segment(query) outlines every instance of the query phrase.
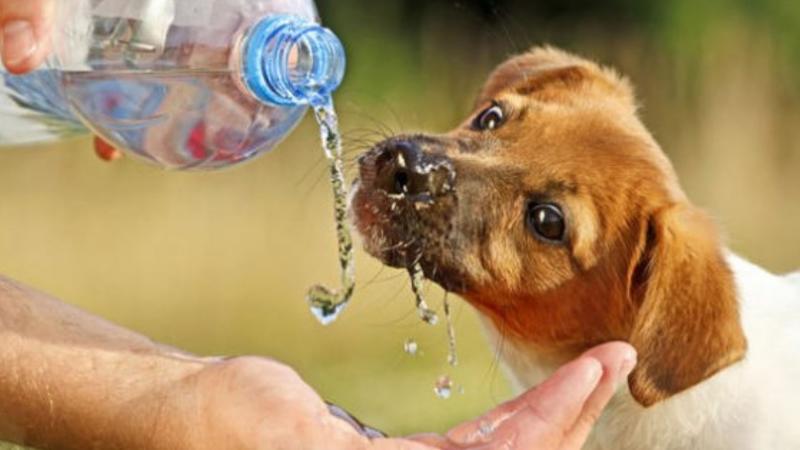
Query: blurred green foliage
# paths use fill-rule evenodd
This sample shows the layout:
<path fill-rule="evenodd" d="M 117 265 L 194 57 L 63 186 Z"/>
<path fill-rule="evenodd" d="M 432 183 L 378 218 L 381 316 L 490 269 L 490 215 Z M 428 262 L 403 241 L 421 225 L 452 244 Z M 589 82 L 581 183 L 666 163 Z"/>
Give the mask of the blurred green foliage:
<path fill-rule="evenodd" d="M 88 137 L 49 146 L 0 152 L 0 271 L 162 341 L 203 354 L 262 354 L 289 362 L 328 399 L 344 406 L 363 420 L 394 433 L 442 430 L 505 399 L 510 392 L 468 306 L 457 308 L 461 367 L 447 368 L 445 329 L 418 324 L 404 273 L 383 268 L 362 253 L 357 260 L 359 284 L 354 302 L 338 323 L 323 329 L 307 311 L 302 297 L 307 285 L 336 279 L 336 256 L 329 187 L 314 124 L 308 119 L 277 151 L 247 165 L 216 173 L 165 173 L 129 159 L 109 165 L 94 158 Z M 643 118 L 674 162 L 691 198 L 714 213 L 727 232 L 731 248 L 776 271 L 798 268 L 800 212 L 800 3 L 792 0 L 534 1 L 319 0 L 321 17 L 344 39 L 349 55 L 348 77 L 336 98 L 351 160 L 378 138 L 404 130 L 443 131 L 466 119 L 483 78 L 500 60 L 545 41 L 618 68 L 637 85 Z M 465 391 L 446 401 L 433 397 L 434 378 L 447 371 Z M 422 355 L 414 358 L 402 353 L 402 342 L 411 336 L 420 342 Z M 432 286 L 428 291 L 435 304 L 442 294 Z"/>

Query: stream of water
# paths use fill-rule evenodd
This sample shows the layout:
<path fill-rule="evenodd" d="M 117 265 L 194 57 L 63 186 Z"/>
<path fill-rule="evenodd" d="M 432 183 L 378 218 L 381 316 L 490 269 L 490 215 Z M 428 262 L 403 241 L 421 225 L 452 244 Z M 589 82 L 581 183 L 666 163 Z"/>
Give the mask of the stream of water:
<path fill-rule="evenodd" d="M 322 142 L 324 153 L 329 163 L 330 177 L 333 190 L 334 204 L 334 214 L 338 247 L 338 256 L 340 268 L 340 285 L 338 289 L 332 289 L 320 284 L 314 286 L 309 289 L 306 298 L 312 313 L 324 325 L 328 325 L 335 321 L 350 301 L 355 288 L 355 279 L 352 235 L 347 218 L 347 188 L 343 166 L 341 138 L 338 127 L 338 119 L 332 101 L 328 101 L 323 105 L 314 108 L 315 117 L 320 127 Z"/>

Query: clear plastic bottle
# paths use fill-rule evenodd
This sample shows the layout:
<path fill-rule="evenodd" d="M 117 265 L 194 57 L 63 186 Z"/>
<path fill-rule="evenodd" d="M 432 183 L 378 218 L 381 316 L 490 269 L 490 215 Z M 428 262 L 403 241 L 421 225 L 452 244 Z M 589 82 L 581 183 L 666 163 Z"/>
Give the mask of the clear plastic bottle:
<path fill-rule="evenodd" d="M 211 169 L 232 165 L 271 149 L 293 129 L 310 105 L 317 106 L 327 103 L 343 78 L 345 61 L 343 46 L 332 32 L 320 26 L 313 0 L 58 0 L 52 45 L 53 53 L 44 68 L 20 77 L 0 72 L 0 144 L 19 144 L 75 132 L 83 125 L 113 145 L 170 169 Z"/>

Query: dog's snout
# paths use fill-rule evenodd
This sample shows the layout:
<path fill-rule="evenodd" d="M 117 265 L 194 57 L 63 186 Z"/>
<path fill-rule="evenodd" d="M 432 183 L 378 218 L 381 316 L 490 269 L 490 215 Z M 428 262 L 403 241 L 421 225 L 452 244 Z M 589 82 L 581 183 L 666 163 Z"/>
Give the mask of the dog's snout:
<path fill-rule="evenodd" d="M 368 183 L 374 188 L 382 190 L 391 195 L 415 197 L 421 195 L 433 197 L 448 192 L 452 187 L 454 174 L 450 160 L 444 156 L 424 151 L 419 144 L 412 139 L 399 139 L 395 138 L 380 144 L 359 159 L 362 182 Z"/>
<path fill-rule="evenodd" d="M 377 183 L 390 194 L 417 194 L 422 184 L 415 167 L 421 151 L 415 143 L 408 141 L 398 141 L 382 148 L 375 160 L 376 170 L 380 178 Z"/>

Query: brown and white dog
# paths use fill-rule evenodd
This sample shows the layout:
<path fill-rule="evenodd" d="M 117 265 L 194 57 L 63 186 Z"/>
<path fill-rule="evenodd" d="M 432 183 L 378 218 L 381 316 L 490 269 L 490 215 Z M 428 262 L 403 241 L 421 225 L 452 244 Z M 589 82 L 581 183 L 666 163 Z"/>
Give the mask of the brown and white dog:
<path fill-rule="evenodd" d="M 419 262 L 428 278 L 467 300 L 480 313 L 518 389 L 535 385 L 559 366 L 593 345 L 612 340 L 628 340 L 639 352 L 639 364 L 614 397 L 587 444 L 587 449 L 800 449 L 800 317 L 800 278 L 775 276 L 724 250 L 710 217 L 691 204 L 679 185 L 671 164 L 637 116 L 636 103 L 629 83 L 611 70 L 552 48 L 538 48 L 503 63 L 491 76 L 479 96 L 477 110 L 464 124 L 444 135 L 401 135 L 380 143 L 360 158 L 360 174 L 352 200 L 352 214 L 369 252 L 387 264 L 405 268 Z"/>

